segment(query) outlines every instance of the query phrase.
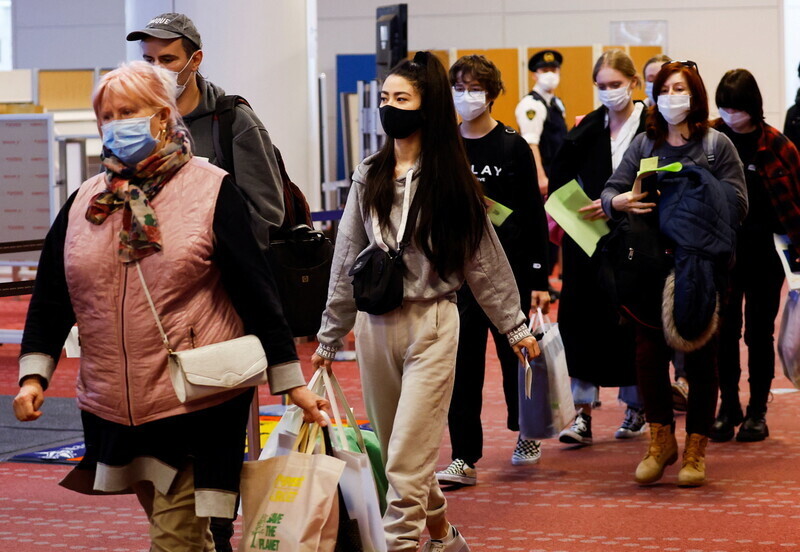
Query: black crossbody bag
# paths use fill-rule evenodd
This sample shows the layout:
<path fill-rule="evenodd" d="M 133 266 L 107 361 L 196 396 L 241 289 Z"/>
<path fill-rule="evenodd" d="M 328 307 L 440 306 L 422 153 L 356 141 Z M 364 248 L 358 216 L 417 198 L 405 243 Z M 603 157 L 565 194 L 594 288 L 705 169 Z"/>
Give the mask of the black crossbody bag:
<path fill-rule="evenodd" d="M 359 257 L 351 268 L 348 274 L 353 277 L 353 291 L 356 307 L 360 311 L 376 315 L 384 314 L 401 306 L 404 298 L 404 281 L 405 266 L 403 260 L 403 252 L 410 242 L 419 209 L 418 203 L 408 212 L 411 178 L 407 177 L 404 199 L 404 208 L 399 231 L 403 235 L 399 241 L 397 251 L 392 250 L 383 241 L 376 214 L 372 213 L 373 232 L 379 247 L 368 254 Z"/>

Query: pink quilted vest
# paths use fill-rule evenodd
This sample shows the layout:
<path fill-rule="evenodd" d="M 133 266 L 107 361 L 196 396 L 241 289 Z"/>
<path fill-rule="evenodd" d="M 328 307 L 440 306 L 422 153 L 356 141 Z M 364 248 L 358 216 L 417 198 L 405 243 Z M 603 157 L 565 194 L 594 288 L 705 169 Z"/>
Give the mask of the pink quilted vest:
<path fill-rule="evenodd" d="M 65 266 L 68 288 L 80 332 L 82 355 L 77 385 L 78 407 L 110 421 L 126 425 L 136 425 L 217 405 L 242 391 L 232 391 L 185 404 L 179 402 L 168 377 L 166 351 L 145 296 L 135 266 L 119 262 L 117 251 L 123 210 L 116 211 L 101 225 L 93 225 L 84 218 L 88 205 L 94 195 L 106 189 L 103 176 L 99 174 L 82 185 L 71 208 L 65 246 Z M 163 250 L 140 261 L 142 270 L 172 348 L 182 350 L 243 336 L 242 323 L 221 283 L 219 270 L 210 259 L 214 250 L 213 221 L 215 204 L 225 172 L 204 161 L 193 158 L 167 183 L 152 202 L 162 234 Z"/>

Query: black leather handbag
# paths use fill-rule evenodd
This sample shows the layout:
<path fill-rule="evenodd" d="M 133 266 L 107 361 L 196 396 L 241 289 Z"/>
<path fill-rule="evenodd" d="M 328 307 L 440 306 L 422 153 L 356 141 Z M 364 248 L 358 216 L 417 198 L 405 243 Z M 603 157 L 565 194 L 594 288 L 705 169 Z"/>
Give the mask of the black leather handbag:
<path fill-rule="evenodd" d="M 333 245 L 322 233 L 306 225 L 297 225 L 271 240 L 267 255 L 276 280 L 284 314 L 294 337 L 314 336 L 319 329 L 326 302 L 333 255 Z"/>

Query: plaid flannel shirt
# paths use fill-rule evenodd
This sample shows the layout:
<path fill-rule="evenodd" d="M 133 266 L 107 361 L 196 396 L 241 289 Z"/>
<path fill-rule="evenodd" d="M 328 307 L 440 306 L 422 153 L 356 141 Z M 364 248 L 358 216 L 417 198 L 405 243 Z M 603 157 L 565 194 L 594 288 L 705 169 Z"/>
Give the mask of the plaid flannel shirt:
<path fill-rule="evenodd" d="M 781 224 L 795 248 L 800 249 L 800 153 L 793 143 L 783 134 L 773 127 L 763 122 L 761 126 L 762 131 L 758 143 L 755 161 L 757 170 L 769 195 L 771 202 Z M 720 118 L 711 123 L 713 127 L 719 129 L 724 123 Z"/>

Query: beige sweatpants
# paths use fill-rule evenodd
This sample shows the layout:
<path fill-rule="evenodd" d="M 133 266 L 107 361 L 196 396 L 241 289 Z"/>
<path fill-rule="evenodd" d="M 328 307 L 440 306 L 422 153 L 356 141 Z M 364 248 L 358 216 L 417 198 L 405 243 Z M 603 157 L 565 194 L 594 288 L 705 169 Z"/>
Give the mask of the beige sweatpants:
<path fill-rule="evenodd" d="M 134 490 L 140 503 L 143 507 L 150 523 L 151 552 L 214 552 L 215 548 L 210 528 L 210 517 L 196 517 L 195 510 L 193 467 L 191 463 L 177 473 L 168 494 L 163 494 L 156 490 L 149 481 L 143 481 L 136 484 Z"/>
<path fill-rule="evenodd" d="M 447 300 L 424 302 L 406 302 L 402 307 L 384 315 L 370 315 L 359 311 L 355 324 L 356 350 L 367 413 L 380 441 L 388 479 L 387 510 L 383 519 L 389 552 L 416 551 L 427 520 L 438 522 L 446 513 L 446 501 L 435 477 L 435 469 L 452 393 L 459 328 L 457 305 Z"/>

